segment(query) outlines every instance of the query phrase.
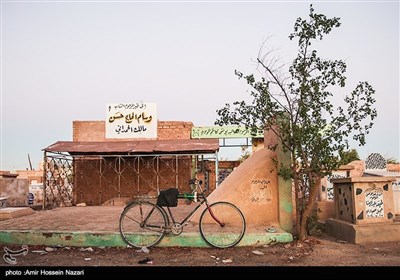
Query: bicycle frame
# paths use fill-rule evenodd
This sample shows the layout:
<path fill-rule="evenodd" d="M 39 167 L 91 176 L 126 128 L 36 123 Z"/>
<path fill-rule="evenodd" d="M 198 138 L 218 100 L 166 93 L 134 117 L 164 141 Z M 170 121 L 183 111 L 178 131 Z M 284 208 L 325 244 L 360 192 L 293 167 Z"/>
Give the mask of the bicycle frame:
<path fill-rule="evenodd" d="M 215 221 L 223 227 L 225 223 L 223 223 L 216 218 L 214 214 L 213 214 L 206 197 L 202 191 L 202 193 L 197 195 L 197 198 L 200 198 L 201 200 L 195 208 L 180 222 L 177 223 L 184 227 L 186 222 L 190 219 L 197 210 L 204 204 L 206 204 L 206 210 L 208 210 Z M 168 211 L 168 215 L 167 213 L 164 208 L 165 207 L 159 207 L 167 214 L 168 220 L 168 222 L 170 217 L 174 225 L 176 222 L 172 213 L 170 209 L 170 207 L 166 207 Z M 185 194 L 179 194 L 177 199 L 186 199 Z"/>
<path fill-rule="evenodd" d="M 181 234 L 183 230 L 199 208 L 204 205 L 205 207 L 200 214 L 199 221 L 199 229 L 201 237 L 210 245 L 219 248 L 226 248 L 234 246 L 243 238 L 246 227 L 245 219 L 242 212 L 233 204 L 229 202 L 220 201 L 209 203 L 205 194 L 207 190 L 203 190 L 201 186 L 201 180 L 189 181 L 196 186 L 191 193 L 179 193 L 177 199 L 188 199 L 197 204 L 181 221 L 176 221 L 171 206 L 161 206 L 169 203 L 159 202 L 160 205 L 148 200 L 159 197 L 143 197 L 138 199 L 126 206 L 120 217 L 120 231 L 123 238 L 127 243 L 135 247 L 150 246 L 156 245 L 162 239 L 164 234 L 172 234 L 177 235 Z M 174 207 L 177 204 L 173 203 Z"/>

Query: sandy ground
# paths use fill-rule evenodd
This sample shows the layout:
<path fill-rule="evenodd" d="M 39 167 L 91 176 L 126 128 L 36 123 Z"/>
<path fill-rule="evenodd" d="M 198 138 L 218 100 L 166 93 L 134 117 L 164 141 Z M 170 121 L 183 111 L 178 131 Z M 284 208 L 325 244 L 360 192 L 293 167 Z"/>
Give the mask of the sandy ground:
<path fill-rule="evenodd" d="M 224 249 L 208 248 L 158 247 L 150 248 L 148 252 L 131 248 L 115 247 L 64 247 L 58 246 L 50 247 L 42 246 L 0 245 L 0 279 L 5 276 L 10 279 L 10 274 L 19 279 L 23 274 L 44 276 L 40 273 L 61 273 L 65 276 L 69 272 L 74 271 L 85 276 L 102 276 L 107 275 L 111 277 L 122 274 L 138 272 L 144 272 L 148 276 L 159 276 L 164 274 L 169 277 L 181 277 L 181 273 L 186 273 L 190 276 L 204 269 L 208 270 L 234 273 L 244 271 L 245 275 L 251 275 L 258 270 L 269 273 L 276 272 L 280 275 L 284 274 L 293 269 L 296 273 L 301 269 L 316 275 L 326 274 L 329 270 L 345 269 L 344 274 L 350 268 L 365 273 L 382 273 L 384 268 L 400 273 L 400 241 L 390 242 L 371 243 L 360 245 L 348 243 L 319 232 L 318 236 L 311 237 L 304 242 L 295 241 L 285 244 L 274 244 L 255 247 L 249 246 Z M 84 210 L 77 207 L 62 208 L 46 211 L 37 211 L 33 214 L 1 222 L 1 228 L 17 230 L 34 229 L 73 230 L 77 231 L 87 229 L 109 231 L 117 231 L 119 215 L 123 207 L 88 207 Z M 6 254 L 11 250 L 15 252 L 22 249 L 19 254 L 14 255 L 14 264 Z M 171 274 L 165 274 L 171 270 Z"/>
<path fill-rule="evenodd" d="M 351 244 L 322 234 L 318 237 L 311 237 L 303 243 L 295 241 L 285 244 L 266 245 L 259 247 L 237 247 L 225 249 L 203 248 L 155 247 L 146 252 L 131 248 L 91 247 L 87 248 L 79 247 L 59 247 L 29 246 L 27 254 L 15 256 L 16 264 L 11 265 L 2 259 L 0 264 L 3 268 L 23 266 L 35 267 L 52 266 L 103 267 L 128 267 L 143 266 L 150 267 L 161 266 L 165 267 L 172 266 L 200 266 L 209 267 L 250 266 L 254 267 L 267 266 L 340 266 L 344 267 L 359 266 L 388 266 L 400 267 L 400 242 L 391 242 L 371 243 L 363 245 Z M 0 252 L 5 252 L 5 247 L 14 250 L 22 249 L 22 245 L 0 245 Z"/>

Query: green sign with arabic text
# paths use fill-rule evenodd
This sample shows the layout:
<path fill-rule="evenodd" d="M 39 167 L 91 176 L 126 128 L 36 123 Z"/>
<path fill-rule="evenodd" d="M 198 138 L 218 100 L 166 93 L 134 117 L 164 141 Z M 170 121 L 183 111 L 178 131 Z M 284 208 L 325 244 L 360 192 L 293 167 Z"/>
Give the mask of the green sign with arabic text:
<path fill-rule="evenodd" d="M 191 138 L 195 139 L 204 138 L 263 138 L 264 136 L 263 131 L 257 131 L 256 133 L 252 133 L 250 129 L 246 129 L 246 127 L 238 126 L 212 126 L 208 127 L 193 127 L 191 131 Z"/>

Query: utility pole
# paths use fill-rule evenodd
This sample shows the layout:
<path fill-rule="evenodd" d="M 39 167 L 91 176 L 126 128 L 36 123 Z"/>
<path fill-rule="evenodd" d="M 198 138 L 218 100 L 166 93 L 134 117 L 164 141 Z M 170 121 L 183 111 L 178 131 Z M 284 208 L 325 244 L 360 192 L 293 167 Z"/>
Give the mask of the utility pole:
<path fill-rule="evenodd" d="M 28 159 L 30 167 L 30 170 L 33 170 L 31 161 L 30 156 L 28 153 Z"/>

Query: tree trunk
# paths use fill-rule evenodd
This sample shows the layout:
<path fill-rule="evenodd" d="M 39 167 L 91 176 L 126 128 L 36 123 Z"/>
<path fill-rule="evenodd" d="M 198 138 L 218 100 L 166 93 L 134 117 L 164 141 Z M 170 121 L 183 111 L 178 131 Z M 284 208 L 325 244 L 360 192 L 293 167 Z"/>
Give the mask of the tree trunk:
<path fill-rule="evenodd" d="M 296 228 L 297 236 L 299 236 L 300 232 L 301 214 L 301 206 L 299 200 L 299 188 L 298 181 L 294 180 L 295 195 L 296 219 Z"/>
<path fill-rule="evenodd" d="M 297 170 L 296 162 L 294 161 L 293 160 L 292 165 L 293 181 L 295 193 L 295 205 L 296 213 L 295 218 L 296 216 L 296 220 L 295 222 L 297 235 L 301 234 L 300 233 L 301 212 L 301 209 L 299 201 L 299 191 L 300 187 L 299 186 L 299 182 L 298 177 L 296 172 Z M 294 157 L 294 155 L 292 155 L 292 160 Z"/>
<path fill-rule="evenodd" d="M 300 241 L 304 241 L 308 236 L 307 230 L 307 226 L 309 218 L 310 217 L 312 216 L 318 191 L 318 187 L 321 179 L 319 178 L 314 182 L 313 176 L 309 174 L 308 177 L 310 184 L 310 190 L 307 204 L 305 208 L 301 218 L 301 222 L 299 231 L 298 238 Z"/>

